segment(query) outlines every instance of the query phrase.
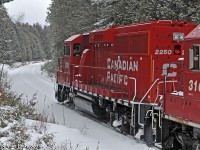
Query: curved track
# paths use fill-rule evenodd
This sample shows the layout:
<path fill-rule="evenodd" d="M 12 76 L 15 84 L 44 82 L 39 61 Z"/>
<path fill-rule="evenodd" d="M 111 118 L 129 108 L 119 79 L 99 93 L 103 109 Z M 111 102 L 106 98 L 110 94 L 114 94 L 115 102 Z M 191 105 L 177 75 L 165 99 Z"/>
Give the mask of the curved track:
<path fill-rule="evenodd" d="M 149 148 L 144 144 L 135 140 L 130 136 L 125 136 L 117 132 L 105 123 L 101 122 L 94 118 L 89 115 L 85 114 L 80 111 L 75 111 L 70 109 L 64 105 L 59 104 L 55 101 L 54 96 L 54 83 L 43 74 L 42 74 L 40 70 L 42 63 L 36 63 L 32 64 L 9 70 L 8 73 L 8 77 L 11 81 L 12 85 L 12 90 L 19 94 L 23 93 L 24 100 L 31 99 L 34 93 L 37 93 L 36 98 L 37 96 L 37 104 L 36 108 L 38 112 L 47 114 L 50 118 L 53 114 L 57 123 L 66 125 L 67 127 L 74 128 L 78 129 L 84 133 L 88 136 L 100 141 L 100 145 L 106 149 L 104 150 L 142 150 L 157 149 L 155 148 Z"/>

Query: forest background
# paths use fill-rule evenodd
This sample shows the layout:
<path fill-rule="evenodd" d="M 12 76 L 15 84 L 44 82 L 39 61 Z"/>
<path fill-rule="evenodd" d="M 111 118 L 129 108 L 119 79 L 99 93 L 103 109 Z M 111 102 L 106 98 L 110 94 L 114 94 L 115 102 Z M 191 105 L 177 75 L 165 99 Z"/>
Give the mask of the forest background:
<path fill-rule="evenodd" d="M 145 22 L 153 20 L 174 20 L 189 21 L 195 23 L 200 24 L 200 9 L 199 0 L 175 0 L 177 1 L 171 0 L 53 0 L 47 11 L 47 16 L 46 20 L 48 25 L 43 26 L 38 23 L 33 24 L 23 23 L 24 14 L 16 14 L 16 19 L 9 16 L 4 4 L 14 0 L 0 0 L 0 66 L 0 104 L 1 108 L 0 115 L 0 122 L 1 136 L 4 141 L 0 142 L 0 146 L 6 146 L 10 149 L 19 149 L 19 144 L 21 147 L 25 146 L 25 141 L 30 141 L 29 137 L 30 137 L 29 133 L 27 134 L 26 128 L 23 122 L 24 118 L 27 118 L 35 120 L 40 120 L 39 126 L 36 124 L 34 128 L 38 131 L 38 127 L 43 127 L 46 134 L 46 126 L 43 126 L 47 120 L 44 114 L 36 114 L 34 109 L 36 96 L 29 100 L 24 104 L 20 96 L 16 96 L 10 89 L 10 84 L 1 80 L 7 75 L 2 73 L 4 64 L 12 65 L 16 62 L 26 63 L 28 61 L 32 61 L 51 60 L 45 66 L 48 71 L 55 75 L 55 71 L 57 67 L 57 58 L 62 56 L 63 52 L 63 41 L 67 38 L 73 35 L 83 33 L 87 33 L 91 31 L 115 26 L 131 24 L 141 22 Z M 41 133 L 39 133 L 40 137 L 36 142 L 39 147 L 46 139 L 50 139 L 47 144 L 50 143 L 49 147 L 55 146 L 51 139 L 52 139 L 52 134 L 41 137 Z M 52 122 L 55 123 L 55 118 L 53 117 Z M 7 137 L 8 143 L 4 142 Z M 14 126 L 10 127 L 10 122 Z M 31 133 L 33 133 L 32 128 Z"/>

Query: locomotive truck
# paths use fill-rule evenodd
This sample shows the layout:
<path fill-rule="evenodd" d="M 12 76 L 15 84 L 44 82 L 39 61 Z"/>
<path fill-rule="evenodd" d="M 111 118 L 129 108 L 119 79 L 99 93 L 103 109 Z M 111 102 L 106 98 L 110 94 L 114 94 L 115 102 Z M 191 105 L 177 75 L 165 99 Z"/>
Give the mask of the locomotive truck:
<path fill-rule="evenodd" d="M 195 24 L 188 22 L 165 20 L 114 27 L 90 32 L 91 33 L 74 35 L 64 41 L 63 57 L 58 59 L 57 81 L 57 86 L 55 94 L 57 101 L 62 103 L 65 102 L 72 108 L 76 106 L 89 106 L 83 104 L 89 104 L 94 115 L 100 119 L 108 120 L 114 128 L 123 133 L 129 133 L 145 141 L 148 146 L 158 145 L 164 149 L 168 148 L 181 149 L 197 148 L 200 135 L 199 127 L 200 120 L 198 116 L 198 112 L 200 105 L 198 99 L 200 88 L 198 77 L 200 67 L 199 54 L 199 42 L 196 35 L 200 36 L 199 29 Z M 187 34 L 187 41 L 183 40 Z"/>

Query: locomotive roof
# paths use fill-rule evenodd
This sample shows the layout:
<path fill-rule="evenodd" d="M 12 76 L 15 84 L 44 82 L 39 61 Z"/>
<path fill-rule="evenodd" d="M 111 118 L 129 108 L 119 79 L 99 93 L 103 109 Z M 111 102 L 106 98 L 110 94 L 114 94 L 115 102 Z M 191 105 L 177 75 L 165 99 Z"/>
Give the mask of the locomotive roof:
<path fill-rule="evenodd" d="M 186 40 L 199 39 L 200 39 L 200 25 L 199 25 L 189 33 L 185 38 Z"/>
<path fill-rule="evenodd" d="M 79 37 L 81 34 L 76 34 L 78 35 L 74 35 L 65 40 L 65 42 L 70 42 Z"/>
<path fill-rule="evenodd" d="M 194 26 L 194 24 L 190 22 L 186 22 L 174 20 L 160 20 L 156 21 L 151 21 L 144 23 L 137 23 L 129 25 L 121 26 L 113 26 L 112 28 L 108 28 L 95 31 L 90 32 L 89 37 L 89 43 L 107 42 L 113 42 L 113 39 L 116 34 L 121 34 L 140 31 L 144 31 L 151 30 L 155 25 L 155 27 L 158 26 L 163 27 L 161 26 L 167 27 L 165 26 L 170 27 L 176 26 L 179 27 Z"/>
<path fill-rule="evenodd" d="M 115 29 L 119 29 L 130 28 L 138 26 L 152 26 L 150 25 L 159 26 L 176 26 L 174 25 L 184 26 L 193 25 L 192 23 L 188 22 L 179 21 L 175 20 L 159 20 L 157 21 L 151 21 L 147 22 L 135 23 L 128 25 L 118 26 L 114 26 L 110 28 L 108 28 L 97 30 L 92 31 L 91 33 L 97 33 L 109 31 Z"/>
<path fill-rule="evenodd" d="M 104 42 L 112 42 L 113 40 L 113 38 L 115 29 L 114 27 L 112 28 L 108 28 L 95 31 L 90 32 L 89 35 L 89 43 Z"/>
<path fill-rule="evenodd" d="M 177 26 L 181 27 L 188 26 L 194 26 L 194 24 L 190 22 L 186 22 L 175 20 L 159 20 L 157 21 L 153 21 L 138 23 L 128 25 L 124 26 L 121 26 L 117 27 L 118 31 L 121 32 L 130 32 L 132 29 L 133 27 L 136 31 L 137 29 L 140 30 L 144 30 L 151 29 L 151 27 L 156 26 L 167 26 L 171 27 L 175 26 L 179 27 Z"/>

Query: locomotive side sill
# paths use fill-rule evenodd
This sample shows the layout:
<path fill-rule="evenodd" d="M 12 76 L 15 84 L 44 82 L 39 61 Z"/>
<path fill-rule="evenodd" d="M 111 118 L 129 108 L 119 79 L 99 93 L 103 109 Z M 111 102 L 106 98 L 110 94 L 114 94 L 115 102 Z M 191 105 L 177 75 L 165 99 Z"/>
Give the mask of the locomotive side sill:
<path fill-rule="evenodd" d="M 85 92 L 86 91 L 80 91 L 82 92 L 77 92 L 77 95 L 91 101 L 93 101 L 92 96 L 91 98 L 92 94 L 94 97 L 94 94 Z M 117 103 L 122 104 L 126 106 L 130 106 L 129 101 L 127 100 L 118 99 L 117 101 Z M 109 97 L 105 97 L 106 100 L 110 100 L 111 99 Z M 116 102 L 116 101 L 117 100 L 112 98 L 111 100 L 114 102 Z M 98 96 L 102 97 L 104 96 L 100 95 Z"/>
<path fill-rule="evenodd" d="M 89 95 L 84 93 L 78 92 L 77 91 L 77 95 L 86 99 L 89 99 L 87 100 L 93 101 L 92 97 Z"/>
<path fill-rule="evenodd" d="M 170 115 L 164 114 L 164 118 L 169 120 L 183 124 L 194 127 L 199 128 L 200 128 L 200 124 L 192 122 L 188 120 L 185 120 L 181 118 L 175 117 Z"/>
<path fill-rule="evenodd" d="M 85 90 L 81 88 L 74 87 L 73 86 L 74 90 L 81 91 L 81 92 L 89 94 L 94 96 L 98 96 L 103 98 L 107 100 L 116 101 L 118 101 L 118 103 L 125 103 L 123 102 L 129 103 L 129 100 L 125 99 L 124 100 L 120 99 L 118 99 L 112 98 L 107 96 L 99 95 L 96 93 L 94 93 L 90 91 Z M 111 91 L 113 91 L 112 89 Z"/>
<path fill-rule="evenodd" d="M 126 106 L 131 106 L 131 104 L 135 104 L 138 105 L 136 104 L 140 105 L 139 104 L 143 105 L 158 106 L 158 104 L 154 103 L 143 103 L 130 101 L 130 102 L 127 100 L 117 99 L 106 97 L 103 98 L 107 100 L 111 100 L 113 102 L 117 102 L 118 104 L 122 104 Z M 97 96 L 98 94 L 86 91 L 81 89 L 75 88 L 73 89 L 78 90 L 84 93 L 86 93 L 90 95 Z M 99 95 L 100 96 L 102 97 L 104 96 Z"/>
<path fill-rule="evenodd" d="M 118 98 L 117 103 L 122 104 L 124 104 L 126 106 L 130 106 L 130 104 L 128 100 L 125 100 L 119 99 Z"/>
<path fill-rule="evenodd" d="M 97 96 L 97 94 L 95 93 L 89 92 L 85 90 L 80 89 L 75 87 L 74 89 L 78 91 L 80 91 L 84 93 L 91 94 L 89 95 Z"/>
<path fill-rule="evenodd" d="M 144 105 L 157 106 L 159 105 L 156 103 L 146 103 L 134 102 L 130 102 L 132 104 L 134 104 L 138 105 L 136 104 L 140 105 L 140 104 Z"/>

